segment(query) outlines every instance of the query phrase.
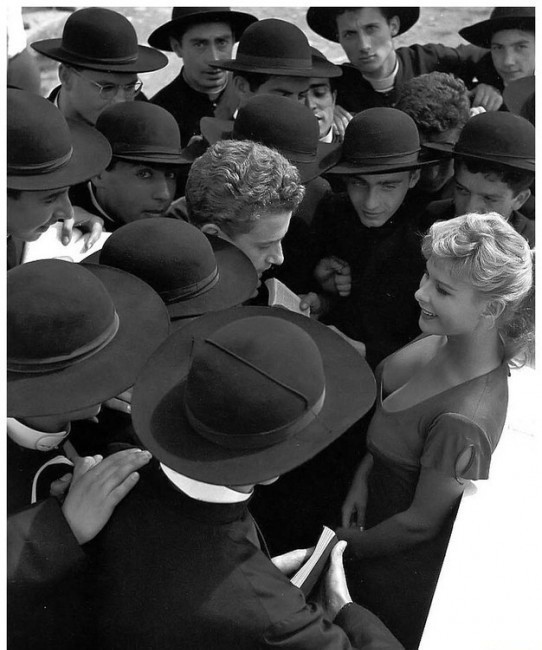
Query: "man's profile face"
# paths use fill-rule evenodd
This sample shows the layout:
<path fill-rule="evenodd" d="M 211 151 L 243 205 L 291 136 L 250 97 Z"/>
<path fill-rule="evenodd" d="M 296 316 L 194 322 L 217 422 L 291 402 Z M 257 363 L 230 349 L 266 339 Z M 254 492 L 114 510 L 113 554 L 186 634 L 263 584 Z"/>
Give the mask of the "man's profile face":
<path fill-rule="evenodd" d="M 183 61 L 183 74 L 189 85 L 200 92 L 211 93 L 221 90 L 227 80 L 227 71 L 211 67 L 213 61 L 231 59 L 234 42 L 234 37 L 230 24 L 221 22 L 211 22 L 194 25 L 185 31 L 180 40 L 172 38 L 171 43 L 173 50 Z"/>
<path fill-rule="evenodd" d="M 97 198 L 102 209 L 118 222 L 123 224 L 142 219 L 154 217 L 163 217 L 174 197 L 176 186 L 176 166 L 151 164 L 144 162 L 131 162 L 117 159 L 110 170 L 106 170 L 92 180 Z"/>
<path fill-rule="evenodd" d="M 415 185 L 419 177 L 419 171 L 402 171 L 402 172 L 379 174 L 367 174 L 345 175 L 343 178 L 346 184 L 350 200 L 363 225 L 370 227 L 378 227 L 383 225 L 394 215 L 401 205 L 408 190 Z"/>
<path fill-rule="evenodd" d="M 7 233 L 15 238 L 28 242 L 35 241 L 54 223 L 63 218 L 71 217 L 72 208 L 68 196 L 68 187 L 51 190 L 29 191 L 23 191 L 15 198 L 8 196 L 7 203 Z"/>
<path fill-rule="evenodd" d="M 325 78 L 311 78 L 309 82 L 309 89 L 306 95 L 306 99 L 305 103 L 313 112 L 318 121 L 319 127 L 319 137 L 322 138 L 328 134 L 333 124 L 333 119 L 336 97 L 336 92 L 332 91 L 329 79 Z"/>
<path fill-rule="evenodd" d="M 85 69 L 76 71 L 65 66 L 61 77 L 62 81 L 62 88 L 61 93 L 65 95 L 71 109 L 81 120 L 95 126 L 98 117 L 105 108 L 121 102 L 134 100 L 135 94 L 123 88 L 137 83 L 138 78 L 136 73 L 103 72 L 95 70 Z M 109 86 L 118 86 L 116 93 L 113 97 L 104 98 L 99 89 L 94 83 L 105 86 L 107 91 Z"/>
<path fill-rule="evenodd" d="M 495 69 L 503 80 L 505 85 L 515 80 L 536 74 L 535 73 L 535 37 L 534 33 L 513 29 L 508 30 L 501 30 L 492 35 L 491 42 L 491 55 Z"/>
<path fill-rule="evenodd" d="M 255 91 L 251 90 L 248 82 L 241 74 L 234 77 L 234 83 L 239 97 L 240 107 L 245 106 L 248 100 L 255 95 L 266 94 L 278 95 L 304 104 L 309 88 L 309 78 L 274 75 L 270 75 Z"/>
<path fill-rule="evenodd" d="M 338 38 L 350 62 L 366 76 L 377 78 L 385 77 L 392 72 L 395 61 L 393 37 L 399 30 L 399 19 L 395 16 L 388 22 L 379 8 L 373 8 L 365 7 L 348 10 L 336 16 Z"/>

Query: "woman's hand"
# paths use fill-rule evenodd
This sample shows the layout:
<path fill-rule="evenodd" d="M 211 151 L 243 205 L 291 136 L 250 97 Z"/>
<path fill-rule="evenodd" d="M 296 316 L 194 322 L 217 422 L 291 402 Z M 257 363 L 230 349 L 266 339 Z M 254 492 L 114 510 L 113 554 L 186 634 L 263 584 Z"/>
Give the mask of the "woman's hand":
<path fill-rule="evenodd" d="M 347 528 L 352 527 L 363 529 L 365 520 L 365 514 L 368 494 L 367 485 L 367 472 L 362 462 L 355 475 L 348 493 L 342 507 L 342 526 Z"/>

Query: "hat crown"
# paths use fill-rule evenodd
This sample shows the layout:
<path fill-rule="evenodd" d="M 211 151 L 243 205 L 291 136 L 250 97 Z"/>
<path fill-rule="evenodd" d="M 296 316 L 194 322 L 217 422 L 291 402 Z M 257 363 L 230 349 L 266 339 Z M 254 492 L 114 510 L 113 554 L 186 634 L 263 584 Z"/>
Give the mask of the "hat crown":
<path fill-rule="evenodd" d="M 27 167 L 29 173 L 46 173 L 55 169 L 64 162 L 69 160 L 72 149 L 72 140 L 67 122 L 61 112 L 48 100 L 29 92 L 9 88 L 7 92 L 7 156 L 8 176 L 15 168 L 19 174 Z"/>
<path fill-rule="evenodd" d="M 230 7 L 183 7 L 177 6 L 172 8 L 172 14 L 171 19 L 175 20 L 190 16 L 193 16 L 201 14 L 201 22 L 205 22 L 205 14 L 208 13 L 212 14 L 228 12 L 232 11 Z"/>
<path fill-rule="evenodd" d="M 194 295 L 201 283 L 210 282 L 217 269 L 217 264 L 212 247 L 207 237 L 197 228 L 181 220 L 158 217 L 154 217 L 129 223 L 116 230 L 105 242 L 100 254 L 100 263 L 120 269 L 137 276 L 151 286 L 162 298 L 167 303 Z"/>
<path fill-rule="evenodd" d="M 254 316 L 230 323 L 203 340 L 196 341 L 186 387 L 185 405 L 199 428 L 225 436 L 255 438 L 289 427 L 316 407 L 323 400 L 325 385 L 323 365 L 319 351 L 312 338 L 297 325 L 268 316 Z"/>
<path fill-rule="evenodd" d="M 245 31 L 239 42 L 236 59 L 237 62 L 249 61 L 282 60 L 287 64 L 289 60 L 291 65 L 299 66 L 302 62 L 309 70 L 312 66 L 312 57 L 309 43 L 304 33 L 295 25 L 279 19 L 270 18 L 258 21 L 249 26 Z"/>
<path fill-rule="evenodd" d="M 176 119 L 165 109 L 149 102 L 123 102 L 109 107 L 100 113 L 95 126 L 108 140 L 111 145 L 114 156 L 128 156 L 133 159 L 147 160 L 150 154 L 167 154 L 180 155 L 181 143 L 180 132 Z"/>
<path fill-rule="evenodd" d="M 318 122 L 311 110 L 302 104 L 280 96 L 263 94 L 255 96 L 249 100 L 245 106 L 240 108 L 234 123 L 232 135 L 233 139 L 249 139 L 276 149 L 291 161 L 295 162 L 300 159 L 305 162 L 316 158 L 318 148 L 319 132 Z"/>
<path fill-rule="evenodd" d="M 139 52 L 136 32 L 129 20 L 117 12 L 101 7 L 89 7 L 74 12 L 67 20 L 62 35 L 62 47 L 66 52 L 76 55 L 80 60 L 80 64 L 83 68 L 85 60 L 91 62 L 98 61 L 102 63 L 130 63 L 136 60 Z"/>
<path fill-rule="evenodd" d="M 13 363 L 35 363 L 45 368 L 48 362 L 71 358 L 104 340 L 104 335 L 111 330 L 116 318 L 115 308 L 111 297 L 105 287 L 90 271 L 79 265 L 64 261 L 51 259 L 32 262 L 14 268 L 7 273 L 7 346 L 8 370 Z"/>
<path fill-rule="evenodd" d="M 495 111 L 479 114 L 469 120 L 463 129 L 454 149 L 455 154 L 467 153 L 491 160 L 501 157 L 504 164 L 512 158 L 534 160 L 535 154 L 535 128 L 528 120 L 508 112 Z"/>
<path fill-rule="evenodd" d="M 490 20 L 496 20 L 508 18 L 535 18 L 535 6 L 530 7 L 495 7 L 490 14 Z"/>
<path fill-rule="evenodd" d="M 346 128 L 343 147 L 343 159 L 348 161 L 375 162 L 381 160 L 385 163 L 389 159 L 415 155 L 420 149 L 419 134 L 415 123 L 409 115 L 397 109 L 384 107 L 366 109 L 355 115 Z"/>

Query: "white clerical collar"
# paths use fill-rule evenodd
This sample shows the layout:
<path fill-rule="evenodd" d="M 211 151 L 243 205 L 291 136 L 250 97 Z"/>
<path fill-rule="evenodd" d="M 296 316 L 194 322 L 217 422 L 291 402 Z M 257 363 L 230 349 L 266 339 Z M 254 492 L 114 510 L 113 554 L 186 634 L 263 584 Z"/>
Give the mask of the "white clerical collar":
<path fill-rule="evenodd" d="M 334 135 L 333 131 L 333 127 L 332 125 L 327 133 L 327 134 L 319 139 L 319 142 L 330 143 L 332 143 Z"/>
<path fill-rule="evenodd" d="M 399 59 L 397 56 L 395 65 L 391 74 L 384 78 L 378 79 L 368 78 L 363 75 L 365 80 L 368 81 L 376 92 L 384 93 L 389 92 L 393 89 L 395 81 L 399 68 Z"/>
<path fill-rule="evenodd" d="M 225 486 L 208 484 L 185 476 L 175 471 L 160 463 L 160 467 L 168 479 L 181 491 L 193 499 L 210 503 L 241 503 L 248 500 L 252 496 L 252 492 L 248 493 L 239 492 Z"/>
<path fill-rule="evenodd" d="M 105 211 L 100 205 L 95 195 L 93 186 L 90 180 L 87 182 L 87 186 L 92 204 L 99 212 L 101 216 L 105 218 L 108 221 L 114 223 L 114 219 L 109 215 Z"/>

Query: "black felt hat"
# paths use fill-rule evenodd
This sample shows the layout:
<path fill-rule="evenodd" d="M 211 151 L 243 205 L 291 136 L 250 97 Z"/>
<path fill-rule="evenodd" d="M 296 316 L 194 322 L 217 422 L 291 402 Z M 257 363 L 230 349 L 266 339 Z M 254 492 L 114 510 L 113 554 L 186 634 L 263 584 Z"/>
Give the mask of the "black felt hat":
<path fill-rule="evenodd" d="M 161 50 L 171 51 L 170 37 L 178 37 L 190 27 L 196 24 L 211 22 L 222 22 L 230 24 L 237 42 L 246 28 L 258 20 L 255 16 L 243 12 L 233 11 L 228 7 L 173 7 L 171 20 L 154 30 L 148 38 L 148 44 Z"/>
<path fill-rule="evenodd" d="M 323 7 L 309 7 L 306 18 L 309 26 L 312 30 L 324 38 L 331 41 L 339 42 L 337 31 L 336 17 L 346 9 L 351 10 L 361 9 L 363 7 L 349 7 L 345 8 Z M 410 29 L 419 19 L 420 11 L 420 7 L 386 7 L 387 12 L 393 10 L 393 14 L 398 16 L 400 21 L 400 26 L 396 35 L 400 35 Z"/>
<path fill-rule="evenodd" d="M 489 18 L 485 20 L 459 30 L 459 33 L 464 39 L 473 44 L 487 49 L 491 48 L 491 38 L 493 34 L 499 31 L 504 30 L 521 29 L 520 30 L 535 32 L 535 5 L 528 7 L 495 7 L 492 11 Z"/>
<path fill-rule="evenodd" d="M 281 308 L 263 307 L 240 307 L 204 315 L 172 334 L 156 352 L 143 370 L 134 389 L 132 411 L 134 427 L 141 442 L 164 465 L 184 475 L 210 484 L 233 485 L 257 483 L 291 470 L 316 454 L 340 436 L 344 431 L 369 410 L 375 398 L 375 380 L 367 363 L 344 339 L 319 322 Z"/>
<path fill-rule="evenodd" d="M 154 71 L 167 66 L 168 60 L 164 54 L 152 48 L 138 45 L 136 31 L 128 19 L 119 13 L 103 7 L 88 7 L 76 11 L 70 15 L 65 24 L 61 38 L 46 39 L 31 43 L 32 47 L 41 54 L 66 64 L 100 71 L 133 73 Z"/>

